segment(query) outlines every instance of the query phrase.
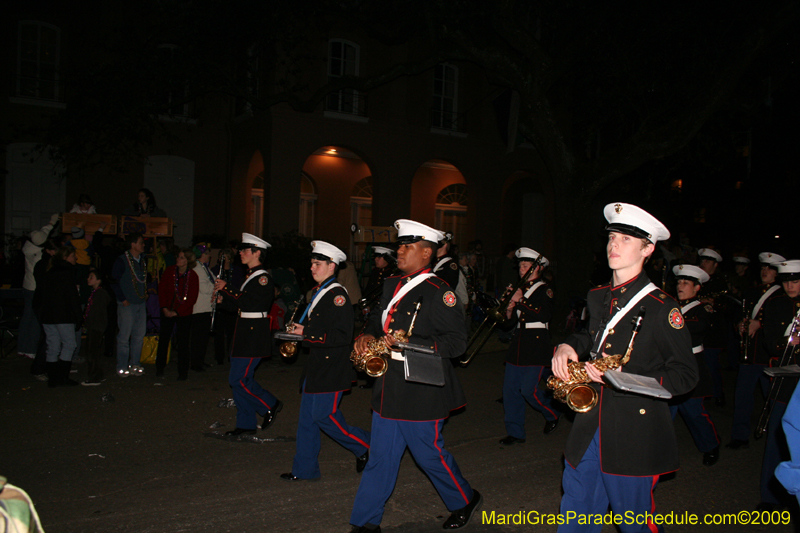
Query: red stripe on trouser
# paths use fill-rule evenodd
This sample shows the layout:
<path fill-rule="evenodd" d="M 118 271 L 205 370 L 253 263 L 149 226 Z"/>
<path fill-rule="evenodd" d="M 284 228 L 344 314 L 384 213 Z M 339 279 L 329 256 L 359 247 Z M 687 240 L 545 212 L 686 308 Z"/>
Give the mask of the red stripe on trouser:
<path fill-rule="evenodd" d="M 244 384 L 243 380 L 240 379 L 239 383 L 243 390 L 244 390 L 254 398 L 264 405 L 269 411 L 272 408 L 264 402 L 264 400 L 259 397 L 251 392 Z M 244 377 L 248 375 L 253 359 L 251 358 L 246 370 Z"/>
<path fill-rule="evenodd" d="M 366 443 L 362 440 L 344 430 L 344 429 L 334 417 L 332 413 L 329 417 L 344 435 L 352 439 L 362 445 L 368 449 L 371 447 Z"/>
<path fill-rule="evenodd" d="M 711 427 L 717 441 L 719 444 L 720 440 L 714 424 L 707 412 L 706 412 L 703 404 L 701 402 L 701 407 L 702 411 L 701 414 L 708 422 Z"/>
<path fill-rule="evenodd" d="M 439 447 L 437 443 L 439 434 L 439 429 L 438 425 L 439 421 L 436 421 L 435 424 L 436 430 L 435 434 L 434 445 L 439 452 L 439 456 L 443 466 L 449 474 L 454 484 L 458 489 L 467 504 L 469 504 L 469 500 L 466 496 L 463 490 L 456 480 L 454 475 L 451 470 L 446 463 L 441 453 L 442 450 Z"/>
<path fill-rule="evenodd" d="M 659 476 L 653 476 L 653 481 L 651 487 L 650 493 L 651 501 L 651 507 L 650 512 L 652 516 L 655 512 L 655 502 L 653 496 L 653 491 L 659 480 Z M 653 523 L 651 519 L 648 519 L 647 523 L 648 529 L 654 533 L 658 533 L 658 527 Z"/>
<path fill-rule="evenodd" d="M 536 383 L 537 384 L 534 389 L 532 396 L 541 407 L 551 413 L 551 414 L 555 419 L 559 418 L 553 411 L 545 406 L 538 398 L 536 391 L 539 382 L 544 369 L 544 367 L 540 367 L 540 371 L 537 378 Z"/>

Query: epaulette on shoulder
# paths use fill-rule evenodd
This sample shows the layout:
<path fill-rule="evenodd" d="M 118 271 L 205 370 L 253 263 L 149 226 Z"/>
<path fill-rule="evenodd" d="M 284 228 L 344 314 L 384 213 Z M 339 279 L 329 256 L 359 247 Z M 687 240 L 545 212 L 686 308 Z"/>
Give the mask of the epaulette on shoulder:
<path fill-rule="evenodd" d="M 666 293 L 660 289 L 655 289 L 647 294 L 662 303 L 672 303 L 677 304 L 677 301 L 670 295 Z"/>
<path fill-rule="evenodd" d="M 591 289 L 590 288 L 590 292 L 594 291 L 608 288 L 611 285 L 607 284 L 604 284 L 606 285 L 599 285 Z"/>

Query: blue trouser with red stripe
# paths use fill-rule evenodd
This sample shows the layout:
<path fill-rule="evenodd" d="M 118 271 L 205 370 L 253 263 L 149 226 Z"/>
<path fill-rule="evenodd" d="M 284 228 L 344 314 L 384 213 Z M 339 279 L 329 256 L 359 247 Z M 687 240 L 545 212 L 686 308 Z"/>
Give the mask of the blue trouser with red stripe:
<path fill-rule="evenodd" d="M 237 427 L 242 429 L 255 430 L 257 426 L 256 413 L 263 415 L 269 410 L 273 409 L 278 399 L 258 384 L 254 378 L 254 373 L 262 358 L 246 358 L 230 357 L 231 364 L 229 375 L 229 383 L 232 388 L 233 398 L 237 407 Z"/>
<path fill-rule="evenodd" d="M 766 440 L 763 458 L 760 483 L 761 501 L 774 504 L 785 504 L 788 496 L 786 489 L 782 486 L 775 475 L 775 470 L 780 462 L 790 459 L 789 449 L 781 422 L 786 410 L 787 404 L 782 402 L 775 402 L 767 425 Z M 792 386 L 784 383 L 783 387 Z"/>
<path fill-rule="evenodd" d="M 699 451 L 703 453 L 709 452 L 718 447 L 720 442 L 714 424 L 704 406 L 703 402 L 704 398 L 698 397 L 696 398 L 690 398 L 676 405 L 670 405 L 670 410 L 673 420 L 679 411 L 687 426 Z"/>
<path fill-rule="evenodd" d="M 755 364 L 747 365 L 743 364 L 739 366 L 736 384 L 734 405 L 733 422 L 731 433 L 731 439 L 748 441 L 751 436 L 751 420 L 755 404 L 755 391 L 760 387 L 760 396 L 767 397 L 770 385 L 768 376 L 763 372 L 767 365 Z"/>
<path fill-rule="evenodd" d="M 540 366 L 516 366 L 506 362 L 503 390 L 503 404 L 505 416 L 505 424 L 508 435 L 521 439 L 525 439 L 525 402 L 529 403 L 534 409 L 542 413 L 547 421 L 554 421 L 558 419 L 559 414 L 552 404 L 552 397 L 539 387 L 540 380 L 545 379 L 552 373 L 548 367 Z"/>
<path fill-rule="evenodd" d="M 320 430 L 324 432 L 335 441 L 358 457 L 364 455 L 369 449 L 370 433 L 360 428 L 348 425 L 338 407 L 341 400 L 342 391 L 326 393 L 303 393 L 301 402 L 297 433 L 296 453 L 293 461 L 292 474 L 303 479 L 315 479 L 321 476 L 318 458 L 321 446 Z"/>
<path fill-rule="evenodd" d="M 465 507 L 473 497 L 473 490 L 463 477 L 452 455 L 445 450 L 441 430 L 444 424 L 444 419 L 428 421 L 409 421 L 386 419 L 373 412 L 371 432 L 370 458 L 365 469 L 356 495 L 350 523 L 357 526 L 368 524 L 379 525 L 383 516 L 385 504 L 394 489 L 401 461 L 407 446 L 419 467 L 427 474 L 449 511 L 454 511 Z"/>
<path fill-rule="evenodd" d="M 573 532 L 580 533 L 601 532 L 603 524 L 585 523 L 587 515 L 604 515 L 610 507 L 614 514 L 623 516 L 623 523 L 618 526 L 623 533 L 663 531 L 663 527 L 650 523 L 645 523 L 645 513 L 654 514 L 655 506 L 652 493 L 659 480 L 659 476 L 627 476 L 608 474 L 601 471 L 599 444 L 599 428 L 578 465 L 574 468 L 565 461 L 565 468 L 562 480 L 564 494 L 562 498 L 560 512 L 569 522 L 558 526 L 558 533 Z M 625 525 L 625 514 L 629 510 L 632 514 L 630 523 Z M 582 517 L 584 522 L 578 523 Z"/>

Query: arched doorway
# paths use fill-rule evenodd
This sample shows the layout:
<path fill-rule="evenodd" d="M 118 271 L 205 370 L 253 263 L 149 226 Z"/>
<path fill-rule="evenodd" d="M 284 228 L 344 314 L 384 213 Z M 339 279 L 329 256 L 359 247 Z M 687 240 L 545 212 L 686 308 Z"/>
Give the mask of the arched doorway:
<path fill-rule="evenodd" d="M 315 216 L 315 206 L 317 199 L 316 188 L 311 178 L 301 171 L 300 200 L 298 231 L 302 236 L 313 237 L 313 232 Z"/>
<path fill-rule="evenodd" d="M 465 246 L 470 240 L 470 228 L 468 222 L 467 187 L 466 180 L 457 167 L 443 160 L 433 159 L 422 164 L 415 173 L 412 183 L 412 193 L 411 218 L 418 221 L 444 231 L 451 231 L 454 235 L 454 243 L 460 246 Z"/>
<path fill-rule="evenodd" d="M 467 198 L 466 185 L 462 183 L 456 183 L 447 186 L 441 190 L 437 196 L 436 203 L 436 218 L 435 227 L 440 230 L 452 233 L 453 237 L 453 243 L 461 249 L 465 251 L 468 242 L 467 235 Z"/>
<path fill-rule="evenodd" d="M 264 201 L 264 175 L 262 171 L 253 178 L 251 186 L 251 208 L 252 212 L 250 230 L 253 235 L 259 236 L 263 235 Z"/>

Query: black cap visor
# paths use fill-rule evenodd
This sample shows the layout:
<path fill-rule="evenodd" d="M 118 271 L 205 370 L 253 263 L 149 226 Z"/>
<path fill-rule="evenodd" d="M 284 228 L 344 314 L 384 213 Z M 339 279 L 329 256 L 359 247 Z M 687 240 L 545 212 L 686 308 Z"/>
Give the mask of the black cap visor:
<path fill-rule="evenodd" d="M 637 227 L 625 224 L 614 223 L 612 224 L 608 224 L 605 229 L 609 232 L 615 232 L 624 234 L 629 235 L 634 237 L 646 239 L 652 243 L 653 241 L 652 236 L 643 230 Z"/>

